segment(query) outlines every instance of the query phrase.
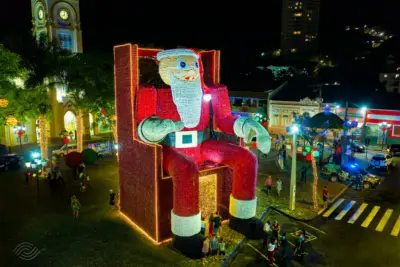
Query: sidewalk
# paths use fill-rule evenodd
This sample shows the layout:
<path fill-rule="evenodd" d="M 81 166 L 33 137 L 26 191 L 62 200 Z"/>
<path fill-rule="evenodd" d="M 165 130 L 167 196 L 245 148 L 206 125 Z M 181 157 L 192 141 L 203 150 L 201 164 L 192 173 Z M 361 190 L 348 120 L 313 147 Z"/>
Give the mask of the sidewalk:
<path fill-rule="evenodd" d="M 313 204 L 312 198 L 313 176 L 310 162 L 308 164 L 306 185 L 300 181 L 300 170 L 303 164 L 302 160 L 297 162 L 296 202 L 296 208 L 293 212 L 289 210 L 289 195 L 291 164 L 291 160 L 289 157 L 286 162 L 284 171 L 280 171 L 274 161 L 264 165 L 260 162 L 257 186 L 257 196 L 258 200 L 257 215 L 259 216 L 267 207 L 271 205 L 292 216 L 298 219 L 305 220 L 309 220 L 315 217 L 318 214 L 312 210 Z M 318 202 L 322 207 L 322 192 L 325 186 L 327 186 L 330 194 L 330 198 L 332 199 L 344 192 L 347 187 L 346 185 L 339 183 L 333 183 L 326 180 L 322 177 L 319 177 L 318 182 Z M 272 193 L 268 195 L 264 188 L 266 176 L 271 174 L 273 181 Z M 283 183 L 283 190 L 280 197 L 277 196 L 276 186 L 276 182 L 279 177 Z"/>

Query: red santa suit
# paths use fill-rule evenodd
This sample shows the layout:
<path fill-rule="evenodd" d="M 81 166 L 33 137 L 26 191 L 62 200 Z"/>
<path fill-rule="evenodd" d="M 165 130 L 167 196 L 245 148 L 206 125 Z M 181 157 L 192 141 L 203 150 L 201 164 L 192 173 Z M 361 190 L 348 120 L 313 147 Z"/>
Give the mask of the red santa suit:
<path fill-rule="evenodd" d="M 238 118 L 231 115 L 227 88 L 222 85 L 216 85 L 208 88 L 203 85 L 203 92 L 211 94 L 211 102 L 205 97 L 201 103 L 201 115 L 199 123 L 193 128 L 185 128 L 180 131 L 168 134 L 162 142 L 163 146 L 163 169 L 173 177 L 173 209 L 171 213 L 171 230 L 175 236 L 188 237 L 201 233 L 201 217 L 199 207 L 199 163 L 209 161 L 229 166 L 233 171 L 233 182 L 229 210 L 232 217 L 243 219 L 248 219 L 255 216 L 256 206 L 256 196 L 257 158 L 252 152 L 242 147 L 228 143 L 209 139 L 205 131 L 210 126 L 210 102 L 212 104 L 215 127 L 226 133 L 235 134 L 234 124 Z M 143 107 L 139 106 L 138 115 L 139 126 L 137 131 L 141 131 L 141 126 L 154 115 L 163 120 L 182 121 L 173 99 L 171 89 L 156 89 L 152 87 L 144 87 L 139 90 L 138 99 L 139 103 L 146 103 Z M 247 119 L 239 117 L 242 121 L 240 125 L 244 125 Z M 152 110 L 156 110 L 156 114 L 149 114 Z"/>

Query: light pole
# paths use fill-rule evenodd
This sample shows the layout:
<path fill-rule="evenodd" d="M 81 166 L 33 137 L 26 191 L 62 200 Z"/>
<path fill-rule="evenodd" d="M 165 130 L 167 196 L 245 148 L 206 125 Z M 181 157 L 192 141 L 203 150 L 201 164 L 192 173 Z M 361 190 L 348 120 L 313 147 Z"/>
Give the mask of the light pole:
<path fill-rule="evenodd" d="M 292 141 L 293 145 L 292 154 L 292 165 L 291 169 L 290 190 L 289 210 L 294 210 L 295 208 L 296 188 L 296 183 L 297 163 L 297 143 L 296 136 L 299 131 L 299 127 L 296 125 L 292 125 L 290 128 L 290 132 L 292 133 L 293 137 Z"/>

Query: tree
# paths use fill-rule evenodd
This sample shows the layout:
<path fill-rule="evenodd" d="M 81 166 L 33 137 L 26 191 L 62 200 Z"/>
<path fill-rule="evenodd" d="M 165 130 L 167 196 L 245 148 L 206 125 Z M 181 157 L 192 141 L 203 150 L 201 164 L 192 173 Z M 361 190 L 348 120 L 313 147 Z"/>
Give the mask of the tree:
<path fill-rule="evenodd" d="M 47 117 L 51 115 L 51 106 L 48 95 L 49 90 L 54 90 L 56 85 L 60 83 L 65 75 L 65 61 L 71 56 L 70 52 L 62 49 L 57 41 L 49 42 L 47 36 L 43 35 L 37 41 L 34 37 L 26 44 L 21 56 L 23 60 L 24 66 L 27 70 L 27 74 L 23 93 L 19 92 L 23 100 L 22 105 L 28 106 L 20 116 L 27 116 L 33 119 L 39 118 L 40 140 L 40 147 L 42 158 L 48 160 L 48 154 L 47 123 Z"/>
<path fill-rule="evenodd" d="M 311 147 L 311 162 L 313 173 L 313 184 L 312 188 L 313 196 L 313 207 L 316 212 L 319 208 L 318 199 L 318 173 L 316 161 L 312 151 L 313 151 L 316 142 L 319 137 L 325 138 L 326 134 L 329 129 L 335 129 L 343 127 L 343 121 L 335 114 L 328 112 L 321 112 L 312 117 L 307 113 L 300 115 L 294 113 L 295 123 L 300 125 L 301 129 L 299 135 L 299 137 L 304 139 Z M 324 150 L 322 148 L 321 159 L 323 159 L 323 154 Z"/>
<path fill-rule="evenodd" d="M 64 78 L 65 83 L 68 88 L 70 96 L 74 100 L 74 104 L 77 108 L 78 112 L 77 117 L 77 139 L 78 151 L 81 151 L 83 146 L 83 128 L 82 115 L 87 112 L 96 113 L 97 122 L 107 126 L 111 129 L 115 140 L 115 108 L 113 74 L 113 59 L 102 54 L 76 54 L 67 62 L 67 66 Z"/>

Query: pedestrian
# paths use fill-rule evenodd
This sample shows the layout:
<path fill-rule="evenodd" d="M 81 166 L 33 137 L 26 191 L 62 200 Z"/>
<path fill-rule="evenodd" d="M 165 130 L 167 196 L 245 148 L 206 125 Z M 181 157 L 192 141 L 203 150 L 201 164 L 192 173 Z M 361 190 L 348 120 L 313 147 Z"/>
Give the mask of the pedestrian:
<path fill-rule="evenodd" d="M 356 190 L 359 191 L 361 191 L 363 186 L 362 183 L 362 178 L 361 174 L 357 174 L 355 177 Z"/>
<path fill-rule="evenodd" d="M 219 232 L 221 225 L 221 215 L 220 217 L 218 210 L 215 214 L 214 218 L 213 216 L 214 230 L 214 234 L 218 236 L 220 235 L 220 230 Z"/>
<path fill-rule="evenodd" d="M 277 149 L 279 145 L 280 141 L 279 136 L 277 136 L 275 142 L 275 149 Z"/>
<path fill-rule="evenodd" d="M 277 240 L 276 240 L 273 238 L 272 238 L 268 245 L 268 260 L 269 260 L 271 265 L 274 265 L 275 259 L 274 260 L 275 249 L 277 244 Z"/>
<path fill-rule="evenodd" d="M 208 256 L 210 249 L 210 241 L 208 237 L 207 236 L 203 242 L 202 251 L 203 255 L 202 260 L 203 266 L 206 262 L 206 257 Z"/>
<path fill-rule="evenodd" d="M 223 239 L 224 238 L 221 238 L 219 244 L 219 256 L 225 256 L 225 243 Z"/>
<path fill-rule="evenodd" d="M 270 220 L 266 220 L 268 221 L 264 224 L 263 231 L 264 231 L 263 246 L 266 247 L 268 243 L 268 236 L 271 230 L 271 224 Z"/>
<path fill-rule="evenodd" d="M 64 185 L 65 185 L 65 182 L 62 176 L 62 174 L 59 168 L 56 173 L 56 179 L 59 181 Z"/>
<path fill-rule="evenodd" d="M 208 236 L 211 237 L 212 237 L 214 233 L 213 218 L 213 213 L 211 213 L 208 221 Z"/>
<path fill-rule="evenodd" d="M 284 232 L 281 237 L 280 240 L 281 246 L 284 247 L 286 246 L 288 241 L 287 240 L 286 232 Z"/>
<path fill-rule="evenodd" d="M 29 183 L 29 178 L 31 174 L 31 171 L 28 169 L 27 171 L 26 169 L 25 176 L 26 183 Z"/>
<path fill-rule="evenodd" d="M 81 205 L 79 201 L 75 195 L 74 194 L 71 198 L 71 206 L 73 213 L 74 219 L 79 217 L 79 213 L 80 207 Z"/>
<path fill-rule="evenodd" d="M 266 189 L 268 194 L 270 194 L 272 189 L 272 178 L 269 174 L 267 178 L 266 177 L 265 183 Z"/>
<path fill-rule="evenodd" d="M 86 190 L 85 179 L 84 174 L 82 171 L 79 175 L 80 186 L 80 190 L 81 192 L 85 192 Z"/>
<path fill-rule="evenodd" d="M 115 205 L 119 211 L 120 207 L 120 192 L 118 192 L 117 197 L 115 203 L 116 203 Z"/>
<path fill-rule="evenodd" d="M 329 192 L 327 186 L 325 186 L 323 190 L 323 197 L 324 207 L 327 207 L 327 203 L 329 195 Z"/>
<path fill-rule="evenodd" d="M 110 208 L 114 207 L 115 205 L 115 192 L 111 189 L 110 188 L 109 195 L 109 202 Z"/>
<path fill-rule="evenodd" d="M 303 183 L 306 184 L 307 170 L 307 168 L 305 164 L 304 163 L 301 169 L 301 182 L 305 182 Z"/>
<path fill-rule="evenodd" d="M 211 247 L 211 254 L 212 256 L 216 256 L 218 254 L 219 244 L 217 236 L 214 234 L 212 238 L 210 243 Z"/>
<path fill-rule="evenodd" d="M 282 181 L 278 178 L 277 182 L 277 186 L 276 190 L 277 188 L 277 194 L 279 198 L 281 193 L 281 192 L 283 188 L 283 186 Z"/>
<path fill-rule="evenodd" d="M 272 231 L 272 236 L 273 236 L 275 240 L 279 240 L 280 225 L 277 220 L 275 220 L 271 227 Z"/>
<path fill-rule="evenodd" d="M 204 237 L 206 229 L 206 224 L 205 217 L 202 217 L 201 220 L 201 233 Z"/>

